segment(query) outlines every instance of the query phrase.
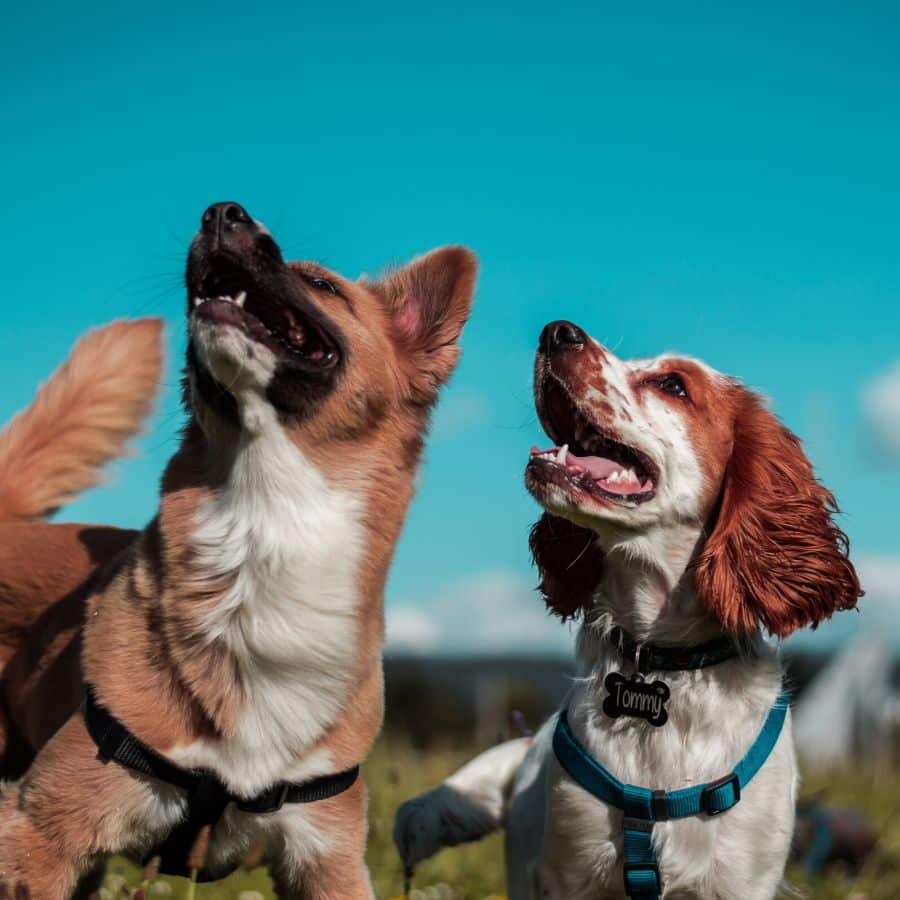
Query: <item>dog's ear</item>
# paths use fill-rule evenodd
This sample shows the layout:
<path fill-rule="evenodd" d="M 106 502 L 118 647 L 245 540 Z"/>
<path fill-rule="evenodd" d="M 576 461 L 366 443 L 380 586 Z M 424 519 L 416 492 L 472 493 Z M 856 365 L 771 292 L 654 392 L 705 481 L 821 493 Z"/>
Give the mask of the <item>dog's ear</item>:
<path fill-rule="evenodd" d="M 818 482 L 799 440 L 763 404 L 758 396 L 741 387 L 735 387 L 737 393 L 732 453 L 727 467 L 718 510 L 708 540 L 696 563 L 695 579 L 699 594 L 726 629 L 735 633 L 748 632 L 760 624 L 773 635 L 784 637 L 807 624 L 814 627 L 837 610 L 853 608 L 862 593 L 855 570 L 848 558 L 848 539 L 831 519 L 837 508 L 833 495 Z"/>
<path fill-rule="evenodd" d="M 595 533 L 563 518 L 544 513 L 531 530 L 529 542 L 532 555 L 540 576 L 539 589 L 549 610 L 564 621 L 583 615 L 592 606 L 594 593 L 600 581 L 604 552 L 597 546 Z"/>
<path fill-rule="evenodd" d="M 402 358 L 414 400 L 425 403 L 432 402 L 440 385 L 445 382 L 453 370 L 459 357 L 458 339 L 470 312 L 477 272 L 477 259 L 472 252 L 462 246 L 448 246 L 431 252 L 390 273 L 373 287 L 385 301 L 403 354 Z"/>

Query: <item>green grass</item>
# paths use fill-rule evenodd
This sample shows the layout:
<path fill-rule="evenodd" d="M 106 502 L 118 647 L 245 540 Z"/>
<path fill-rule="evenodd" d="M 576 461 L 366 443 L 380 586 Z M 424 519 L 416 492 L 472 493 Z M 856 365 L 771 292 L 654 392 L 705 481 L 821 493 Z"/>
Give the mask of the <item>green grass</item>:
<path fill-rule="evenodd" d="M 881 837 L 879 852 L 857 877 L 830 870 L 826 878 L 808 880 L 800 870 L 792 867 L 787 874 L 792 885 L 814 900 L 898 900 L 900 896 L 900 869 L 891 861 L 900 859 L 900 770 L 868 764 L 846 772 L 808 773 L 803 782 L 803 796 L 821 795 L 827 802 L 860 810 L 867 815 Z M 402 897 L 403 882 L 402 870 L 391 841 L 393 814 L 400 803 L 419 792 L 433 786 L 477 752 L 477 748 L 448 748 L 420 754 L 407 742 L 391 737 L 382 738 L 363 770 L 370 793 L 370 836 L 367 857 L 378 900 Z M 417 869 L 413 883 L 415 900 L 478 900 L 504 895 L 502 836 L 497 835 L 476 844 L 447 849 Z M 270 883 L 264 870 L 237 872 L 224 881 L 196 887 L 196 900 L 238 900 L 255 900 L 272 898 Z M 136 885 L 139 872 L 120 859 L 111 861 L 106 886 L 122 897 L 119 878 Z M 163 878 L 149 891 L 149 898 L 169 896 L 176 900 L 187 897 L 187 880 Z"/>
<path fill-rule="evenodd" d="M 787 872 L 790 882 L 809 897 L 819 900 L 836 900 L 846 898 L 857 900 L 898 900 L 900 896 L 900 769 L 870 761 L 844 771 L 806 772 L 801 787 L 802 797 L 817 797 L 826 803 L 860 811 L 867 817 L 879 837 L 879 846 L 857 876 L 831 869 L 825 878 L 809 879 L 799 868 L 793 867 Z"/>

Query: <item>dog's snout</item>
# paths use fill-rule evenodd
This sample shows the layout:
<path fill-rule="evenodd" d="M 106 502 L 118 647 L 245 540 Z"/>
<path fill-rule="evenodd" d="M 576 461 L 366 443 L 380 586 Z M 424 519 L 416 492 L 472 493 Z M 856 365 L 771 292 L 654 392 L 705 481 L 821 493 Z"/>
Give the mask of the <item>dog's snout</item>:
<path fill-rule="evenodd" d="M 212 204 L 202 215 L 201 224 L 202 230 L 208 234 L 219 236 L 254 225 L 252 218 L 241 205 L 230 201 Z"/>
<path fill-rule="evenodd" d="M 193 246 L 194 250 L 201 255 L 222 253 L 237 259 L 242 259 L 263 254 L 280 260 L 279 251 L 266 230 L 261 224 L 251 217 L 244 207 L 232 201 L 214 203 L 206 209 L 201 218 L 201 226 Z"/>
<path fill-rule="evenodd" d="M 586 333 L 574 323 L 564 320 L 559 320 L 547 324 L 541 333 L 539 341 L 540 347 L 545 353 L 550 354 L 563 350 L 580 348 L 586 344 L 588 340 Z"/>

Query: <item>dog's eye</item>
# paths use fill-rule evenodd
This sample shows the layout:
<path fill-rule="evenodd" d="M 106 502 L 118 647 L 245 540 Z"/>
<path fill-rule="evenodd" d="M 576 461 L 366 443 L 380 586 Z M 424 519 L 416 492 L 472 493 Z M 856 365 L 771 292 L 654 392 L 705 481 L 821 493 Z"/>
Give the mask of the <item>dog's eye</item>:
<path fill-rule="evenodd" d="M 683 381 L 680 376 L 673 374 L 662 376 L 657 382 L 658 387 L 663 391 L 669 394 L 680 397 L 687 398 L 688 395 Z"/>
<path fill-rule="evenodd" d="M 310 279 L 310 283 L 316 288 L 320 290 L 324 290 L 337 295 L 337 290 L 334 284 L 330 281 L 326 279 L 318 277 L 314 277 Z"/>

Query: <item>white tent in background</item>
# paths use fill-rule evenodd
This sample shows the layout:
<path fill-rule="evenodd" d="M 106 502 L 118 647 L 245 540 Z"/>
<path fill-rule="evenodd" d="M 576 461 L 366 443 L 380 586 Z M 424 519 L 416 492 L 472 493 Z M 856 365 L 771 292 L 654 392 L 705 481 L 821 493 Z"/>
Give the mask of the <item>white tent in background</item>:
<path fill-rule="evenodd" d="M 820 672 L 796 704 L 793 715 L 793 729 L 799 754 L 808 761 L 820 763 L 843 762 L 853 757 L 877 755 L 888 748 L 897 704 L 891 684 L 892 659 L 887 647 L 874 637 L 862 636 L 853 641 Z"/>

